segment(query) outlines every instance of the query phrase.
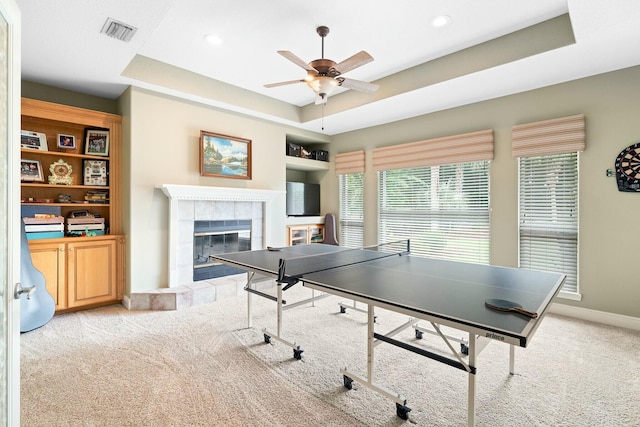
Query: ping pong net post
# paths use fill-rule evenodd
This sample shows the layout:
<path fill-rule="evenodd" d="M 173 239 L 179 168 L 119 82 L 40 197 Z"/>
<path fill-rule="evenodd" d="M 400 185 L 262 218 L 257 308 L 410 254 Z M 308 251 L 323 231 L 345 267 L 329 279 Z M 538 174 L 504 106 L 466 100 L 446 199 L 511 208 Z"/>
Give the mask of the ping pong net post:
<path fill-rule="evenodd" d="M 337 252 L 333 252 L 326 254 L 304 256 L 286 259 L 282 258 L 279 260 L 278 275 L 277 282 L 285 285 L 282 290 L 287 290 L 301 280 L 305 275 L 342 267 L 369 262 L 384 258 L 404 255 L 409 253 L 410 247 L 409 240 L 403 240 L 361 248 L 346 248 Z"/>

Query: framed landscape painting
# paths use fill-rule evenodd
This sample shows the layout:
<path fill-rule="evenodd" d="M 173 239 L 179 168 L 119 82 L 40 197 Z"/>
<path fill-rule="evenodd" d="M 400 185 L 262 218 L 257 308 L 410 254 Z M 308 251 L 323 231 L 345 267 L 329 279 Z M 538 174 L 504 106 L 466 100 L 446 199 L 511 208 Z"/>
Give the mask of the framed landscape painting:
<path fill-rule="evenodd" d="M 207 176 L 251 180 L 251 140 L 228 136 L 205 131 L 200 131 L 200 175 Z"/>

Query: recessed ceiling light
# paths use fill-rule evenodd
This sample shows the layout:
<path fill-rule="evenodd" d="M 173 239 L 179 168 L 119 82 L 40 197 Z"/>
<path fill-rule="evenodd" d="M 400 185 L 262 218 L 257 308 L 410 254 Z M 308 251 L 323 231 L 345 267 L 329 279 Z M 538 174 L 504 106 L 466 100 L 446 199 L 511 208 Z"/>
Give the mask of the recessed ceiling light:
<path fill-rule="evenodd" d="M 210 44 L 215 46 L 216 45 L 220 45 L 222 42 L 222 40 L 217 36 L 213 34 L 208 34 L 204 36 L 204 39 Z"/>
<path fill-rule="evenodd" d="M 432 25 L 435 27 L 442 27 L 446 25 L 451 21 L 451 17 L 447 15 L 442 15 L 438 16 L 432 20 Z"/>

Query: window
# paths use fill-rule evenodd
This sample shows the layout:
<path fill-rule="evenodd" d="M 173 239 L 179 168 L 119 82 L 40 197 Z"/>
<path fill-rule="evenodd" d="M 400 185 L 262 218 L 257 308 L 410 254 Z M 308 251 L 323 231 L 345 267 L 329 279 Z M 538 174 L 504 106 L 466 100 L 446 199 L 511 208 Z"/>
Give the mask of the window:
<path fill-rule="evenodd" d="M 339 197 L 340 201 L 339 228 L 339 236 L 338 240 L 342 246 L 355 248 L 363 246 L 363 234 L 364 229 L 363 225 L 364 197 L 363 193 L 364 189 L 363 181 L 364 177 L 364 173 L 339 174 Z"/>
<path fill-rule="evenodd" d="M 578 155 L 574 152 L 568 153 L 519 158 L 519 263 L 521 268 L 559 272 L 567 275 L 562 291 L 578 293 L 577 264 L 578 236 Z"/>
<path fill-rule="evenodd" d="M 378 174 L 379 229 L 378 234 L 379 243 L 410 239 L 411 250 L 414 254 L 436 258 L 487 264 L 490 260 L 489 255 L 490 222 L 489 213 L 489 161 L 477 161 L 466 163 L 381 171 Z"/>

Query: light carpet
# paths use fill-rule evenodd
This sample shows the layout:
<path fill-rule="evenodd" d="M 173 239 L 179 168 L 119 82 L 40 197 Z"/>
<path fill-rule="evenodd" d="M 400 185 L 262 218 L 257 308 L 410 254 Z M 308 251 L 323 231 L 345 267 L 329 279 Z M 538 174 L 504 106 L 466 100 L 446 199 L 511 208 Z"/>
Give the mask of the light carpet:
<path fill-rule="evenodd" d="M 467 373 L 383 343 L 376 348 L 376 382 L 404 396 L 411 410 L 408 421 L 396 417 L 394 402 L 354 382 L 353 390 L 345 389 L 339 367 L 366 375 L 366 314 L 352 310 L 340 315 L 335 297 L 285 311 L 284 336 L 304 348 L 302 361 L 294 359 L 292 349 L 280 343 L 265 344 L 261 328 L 275 329 L 276 303 L 255 296 L 254 328 L 246 328 L 246 295 L 177 311 L 129 311 L 118 305 L 56 316 L 45 326 L 21 336 L 21 417 L 23 426 L 353 426 L 459 426 L 466 425 Z M 492 342 L 478 357 L 476 420 L 477 426 L 640 426 L 640 332 L 550 315 L 546 316 L 528 348 L 516 350 L 516 375 L 508 375 L 509 346 Z M 444 349 L 438 338 L 427 334 L 418 341 L 410 328 L 396 337 L 430 350 Z M 407 318 L 382 310 L 376 311 L 378 332 L 392 330 Z M 310 296 L 310 291 L 298 285 L 285 293 L 288 300 Z"/>

